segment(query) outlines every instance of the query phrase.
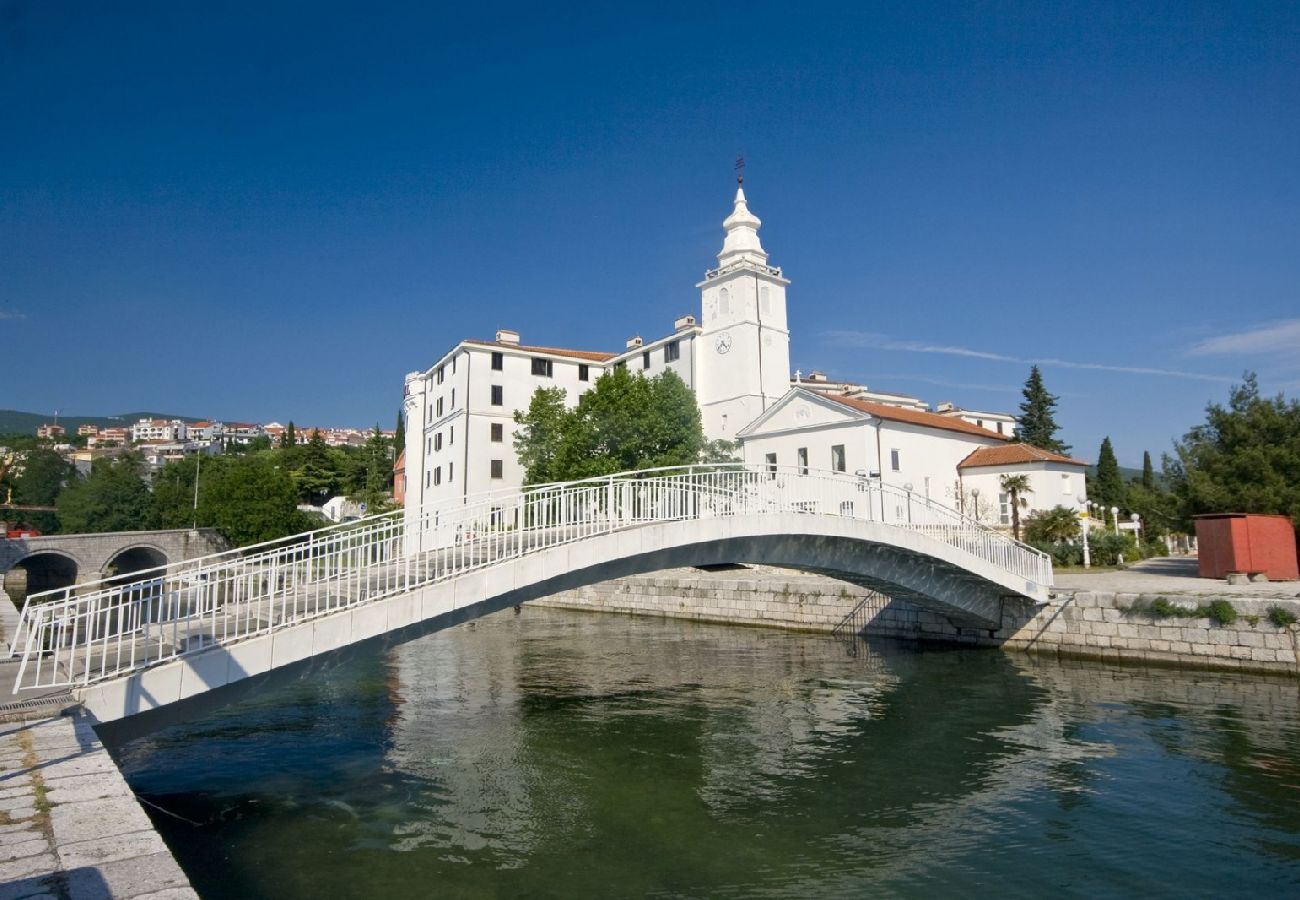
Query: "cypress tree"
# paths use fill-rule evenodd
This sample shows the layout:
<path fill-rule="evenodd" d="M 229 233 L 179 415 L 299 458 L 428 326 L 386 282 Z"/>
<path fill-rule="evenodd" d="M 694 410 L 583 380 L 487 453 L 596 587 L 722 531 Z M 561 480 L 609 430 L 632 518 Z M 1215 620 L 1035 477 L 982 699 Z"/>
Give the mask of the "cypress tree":
<path fill-rule="evenodd" d="M 1060 428 L 1053 417 L 1058 398 L 1046 391 L 1039 368 L 1034 365 L 1023 389 L 1024 402 L 1019 405 L 1021 413 L 1017 430 L 1018 440 L 1049 451 L 1064 454 L 1069 453 L 1070 447 L 1055 437 Z"/>
<path fill-rule="evenodd" d="M 1099 452 L 1093 487 L 1090 493 L 1107 507 L 1122 505 L 1124 498 L 1124 487 L 1117 459 L 1108 435 L 1102 442 Z"/>
<path fill-rule="evenodd" d="M 1143 462 L 1143 467 L 1141 479 L 1141 483 L 1144 488 L 1153 489 L 1155 486 L 1154 472 L 1149 451 L 1144 451 Z"/>
<path fill-rule="evenodd" d="M 405 450 L 405 422 L 402 408 L 399 407 L 397 415 L 395 433 L 393 441 L 394 451 L 394 457 L 399 455 Z"/>

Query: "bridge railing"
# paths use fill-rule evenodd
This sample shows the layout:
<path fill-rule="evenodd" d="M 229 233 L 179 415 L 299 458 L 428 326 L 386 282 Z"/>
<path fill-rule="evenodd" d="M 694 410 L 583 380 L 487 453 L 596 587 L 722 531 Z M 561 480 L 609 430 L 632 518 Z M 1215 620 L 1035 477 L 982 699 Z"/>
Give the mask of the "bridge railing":
<path fill-rule="evenodd" d="M 108 580 L 32 596 L 24 607 L 11 654 L 22 655 L 17 687 L 86 684 L 265 633 L 280 627 L 371 602 L 567 543 L 655 522 L 782 513 L 847 517 L 880 522 L 954 546 L 997 568 L 1041 585 L 1052 582 L 1049 557 L 917 494 L 843 473 L 726 464 L 658 469 L 456 498 L 416 516 L 390 513 L 140 573 L 125 585 Z"/>

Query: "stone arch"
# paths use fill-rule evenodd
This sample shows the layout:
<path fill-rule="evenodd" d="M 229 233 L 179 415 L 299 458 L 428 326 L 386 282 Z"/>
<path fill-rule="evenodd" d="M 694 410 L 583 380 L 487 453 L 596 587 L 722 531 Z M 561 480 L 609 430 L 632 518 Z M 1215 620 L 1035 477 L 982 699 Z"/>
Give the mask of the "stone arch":
<path fill-rule="evenodd" d="M 53 550 L 38 550 L 20 559 L 3 575 L 3 591 L 20 607 L 26 597 L 39 592 L 71 586 L 77 582 L 80 566 L 79 560 L 69 554 Z"/>
<path fill-rule="evenodd" d="M 101 571 L 102 577 L 124 580 L 132 580 L 130 576 L 143 571 L 167 565 L 170 561 L 166 552 L 159 547 L 151 544 L 134 544 L 119 549 L 106 561 Z"/>

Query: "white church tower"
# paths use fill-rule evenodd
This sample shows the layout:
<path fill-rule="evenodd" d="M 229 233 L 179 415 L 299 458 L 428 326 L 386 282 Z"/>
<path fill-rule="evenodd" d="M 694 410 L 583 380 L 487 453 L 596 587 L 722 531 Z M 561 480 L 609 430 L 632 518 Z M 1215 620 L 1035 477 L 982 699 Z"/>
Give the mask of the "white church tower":
<path fill-rule="evenodd" d="M 702 415 L 704 433 L 710 438 L 730 439 L 784 395 L 790 388 L 789 334 L 786 310 L 786 281 L 780 268 L 769 266 L 757 232 L 762 222 L 747 208 L 741 177 L 731 214 L 723 223 L 726 235 L 716 268 L 706 272 L 705 280 L 697 285 L 702 294 L 702 331 L 699 343 L 696 393 Z"/>

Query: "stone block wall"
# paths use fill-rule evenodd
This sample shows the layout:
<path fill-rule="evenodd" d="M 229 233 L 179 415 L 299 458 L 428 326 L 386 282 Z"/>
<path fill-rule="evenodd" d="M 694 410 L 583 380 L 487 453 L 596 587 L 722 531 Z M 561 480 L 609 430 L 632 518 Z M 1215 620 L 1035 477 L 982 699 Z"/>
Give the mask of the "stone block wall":
<path fill-rule="evenodd" d="M 1300 674 L 1300 629 L 1273 627 L 1264 614 L 1276 602 L 1231 599 L 1241 616 L 1234 625 L 1220 625 L 1203 618 L 1160 618 L 1133 610 L 1149 599 L 1140 595 L 1097 592 L 1061 592 L 1048 604 L 1037 606 L 1008 597 L 1004 605 L 1002 627 L 995 632 L 954 626 L 944 615 L 827 577 L 760 567 L 729 572 L 677 570 L 601 583 L 534 601 L 538 605 L 606 612 L 684 618 L 698 621 L 904 638 L 925 641 L 988 646 L 1095 659 Z M 1198 597 L 1203 603 L 1215 598 Z"/>

